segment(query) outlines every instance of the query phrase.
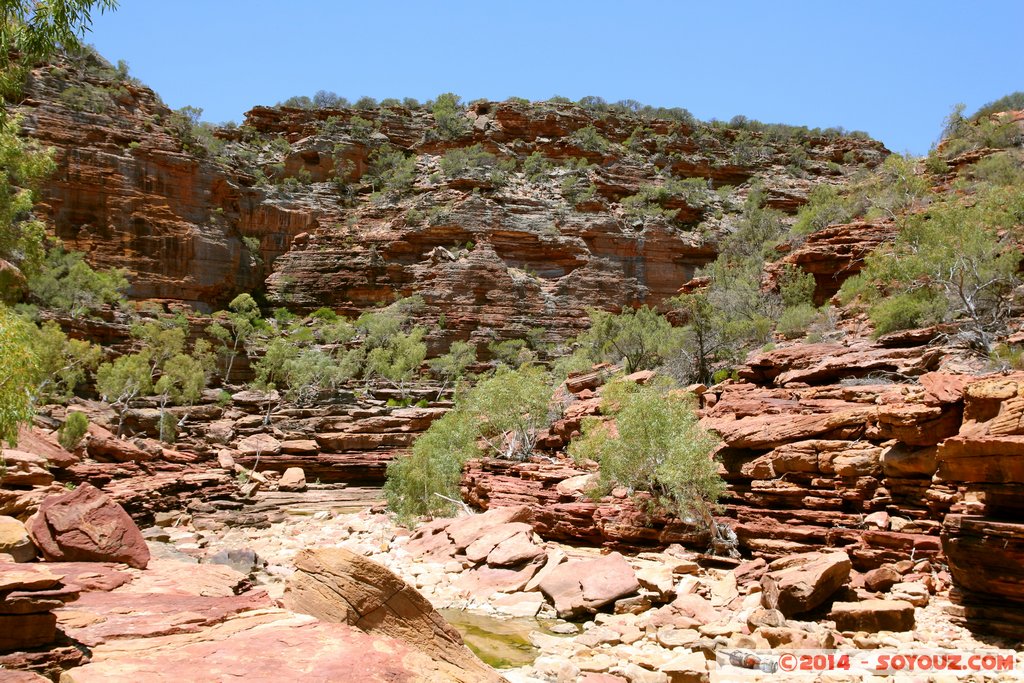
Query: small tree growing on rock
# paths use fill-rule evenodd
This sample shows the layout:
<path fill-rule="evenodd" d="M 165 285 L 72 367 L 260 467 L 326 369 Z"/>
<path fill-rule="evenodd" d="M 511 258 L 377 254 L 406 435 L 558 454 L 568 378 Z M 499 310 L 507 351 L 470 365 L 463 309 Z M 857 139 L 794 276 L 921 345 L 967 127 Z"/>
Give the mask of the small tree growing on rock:
<path fill-rule="evenodd" d="M 244 350 L 246 343 L 258 329 L 262 322 L 258 305 L 251 295 L 242 293 L 229 302 L 228 311 L 220 311 L 213 315 L 216 321 L 207 327 L 207 332 L 221 344 L 218 354 L 227 361 L 223 376 L 225 382 L 229 381 L 234 362 L 238 354 Z"/>
<path fill-rule="evenodd" d="M 150 363 L 150 355 L 146 352 L 122 356 L 111 363 L 105 363 L 98 368 L 96 376 L 96 387 L 102 398 L 117 408 L 119 416 L 116 434 L 120 435 L 123 425 L 125 413 L 138 398 L 149 393 L 152 389 L 153 378 Z"/>
<path fill-rule="evenodd" d="M 451 513 L 458 504 L 459 482 L 463 465 L 469 458 L 487 455 L 515 459 L 526 459 L 532 454 L 539 431 L 549 424 L 550 378 L 544 370 L 535 366 L 525 365 L 515 371 L 503 365 L 490 377 L 457 398 L 455 408 L 433 424 L 414 444 L 412 456 L 393 461 L 388 467 L 385 491 L 391 509 L 405 522 L 415 516 Z"/>
<path fill-rule="evenodd" d="M 660 365 L 671 349 L 678 345 L 679 334 L 663 316 L 645 305 L 636 309 L 627 308 L 617 315 L 595 309 L 588 310 L 591 321 L 591 328 L 581 335 L 578 340 L 589 353 L 593 361 L 624 362 L 627 372 L 631 373 L 639 370 L 652 369 Z"/>
<path fill-rule="evenodd" d="M 712 508 L 725 487 L 711 454 L 719 441 L 699 426 L 691 396 L 670 390 L 660 383 L 642 386 L 632 382 L 619 381 L 605 387 L 602 411 L 615 417 L 615 433 L 604 422 L 593 417 L 585 421 L 582 436 L 571 442 L 569 452 L 577 461 L 592 460 L 599 464 L 600 480 L 595 493 L 602 496 L 620 485 L 632 493 L 646 492 L 652 495 L 656 504 L 682 519 L 691 519 L 717 533 L 717 528 L 711 515 Z"/>
<path fill-rule="evenodd" d="M 32 418 L 33 410 L 32 393 L 38 379 L 38 360 L 32 349 L 31 340 L 32 326 L 0 304 L 0 443 L 6 441 L 12 445 L 16 444 L 19 425 L 29 422 Z"/>

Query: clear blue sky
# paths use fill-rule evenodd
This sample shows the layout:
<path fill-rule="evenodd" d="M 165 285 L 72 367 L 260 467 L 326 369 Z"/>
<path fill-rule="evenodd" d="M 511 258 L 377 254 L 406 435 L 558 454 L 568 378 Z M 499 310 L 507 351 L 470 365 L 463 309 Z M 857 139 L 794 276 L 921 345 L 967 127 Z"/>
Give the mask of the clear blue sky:
<path fill-rule="evenodd" d="M 727 119 L 738 113 L 764 121 L 865 130 L 895 151 L 927 152 L 952 104 L 965 102 L 969 111 L 1010 92 L 1024 89 L 1024 53 L 1020 52 L 1024 0 L 971 1 L 830 0 L 737 2 L 524 0 L 500 3 L 461 0 L 336 2 L 305 0 L 120 0 L 119 10 L 96 18 L 89 41 L 110 61 L 127 60 L 133 74 L 155 89 L 170 106 L 199 105 L 210 122 L 241 121 L 247 109 L 325 88 L 354 100 L 360 96 L 429 98 L 449 90 L 467 99 L 598 95 L 612 101 L 629 97 L 653 105 L 685 107 L 701 119 Z"/>

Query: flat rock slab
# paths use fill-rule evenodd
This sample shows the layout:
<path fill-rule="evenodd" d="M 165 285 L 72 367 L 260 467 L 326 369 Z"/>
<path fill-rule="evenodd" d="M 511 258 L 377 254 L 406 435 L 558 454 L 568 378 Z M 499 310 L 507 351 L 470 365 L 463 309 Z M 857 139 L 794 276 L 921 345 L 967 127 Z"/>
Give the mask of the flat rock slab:
<path fill-rule="evenodd" d="M 23 591 L 45 590 L 59 585 L 64 578 L 64 574 L 57 572 L 47 565 L 41 564 L 9 563 L 0 563 L 0 592 L 16 590 Z"/>
<path fill-rule="evenodd" d="M 312 617 L 274 608 L 243 613 L 214 626 L 191 633 L 112 641 L 94 648 L 92 663 L 62 673 L 61 683 L 179 683 L 183 681 L 219 681 L 236 680 L 248 683 L 278 683 L 288 681 L 374 683 L 433 682 L 447 680 L 436 668 L 429 657 L 394 639 L 369 635 L 347 624 L 321 622 Z"/>
<path fill-rule="evenodd" d="M 158 593 L 167 593 L 208 597 L 227 597 L 235 595 L 249 587 L 249 580 L 245 575 L 230 567 L 218 564 L 188 564 L 175 560 L 153 560 L 145 571 L 135 573 L 135 578 L 118 592 L 149 594 Z"/>
<path fill-rule="evenodd" d="M 242 612 L 273 606 L 273 602 L 262 590 L 226 597 L 211 597 L 170 593 L 156 594 L 141 594 L 116 591 L 85 593 L 77 602 L 56 612 L 60 627 L 69 636 L 89 647 L 94 647 L 110 640 L 161 636 L 198 631 Z"/>

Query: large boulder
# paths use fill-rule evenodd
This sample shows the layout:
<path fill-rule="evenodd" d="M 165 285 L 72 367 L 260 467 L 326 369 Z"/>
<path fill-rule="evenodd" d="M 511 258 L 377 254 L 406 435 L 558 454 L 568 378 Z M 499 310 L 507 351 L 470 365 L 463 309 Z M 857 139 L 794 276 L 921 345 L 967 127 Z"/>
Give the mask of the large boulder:
<path fill-rule="evenodd" d="M 278 490 L 285 492 L 304 492 L 307 488 L 307 484 L 305 474 L 303 469 L 299 467 L 288 467 L 285 471 L 278 483 Z"/>
<path fill-rule="evenodd" d="M 36 557 L 36 549 L 24 525 L 17 519 L 7 516 L 0 516 L 0 554 L 7 554 L 16 562 L 28 562 Z"/>
<path fill-rule="evenodd" d="M 763 607 L 777 609 L 788 617 L 812 610 L 821 605 L 849 579 L 851 568 L 850 557 L 844 552 L 813 552 L 782 557 L 769 564 L 768 571 L 761 579 Z"/>
<path fill-rule="evenodd" d="M 565 563 L 557 566 L 540 581 L 539 588 L 551 601 L 560 617 L 569 617 L 595 611 L 605 605 L 637 592 L 641 587 L 633 569 L 620 553 L 612 553 L 599 558 Z"/>
<path fill-rule="evenodd" d="M 30 536 L 48 561 L 106 561 L 121 562 L 137 568 L 145 568 L 150 558 L 150 552 L 140 530 L 123 508 L 98 489 L 88 484 L 83 484 L 72 491 L 46 498 L 27 525 Z"/>
<path fill-rule="evenodd" d="M 294 611 L 311 615 L 323 621 L 350 624 L 369 634 L 392 637 L 432 658 L 437 665 L 437 679 L 457 682 L 500 681 L 501 677 L 477 658 L 463 643 L 461 637 L 417 591 L 385 567 L 343 548 L 304 549 L 295 559 L 296 571 L 289 579 L 284 598 L 285 606 Z"/>
<path fill-rule="evenodd" d="M 145 462 L 153 459 L 153 454 L 124 439 L 117 438 L 112 432 L 95 423 L 90 423 L 87 432 L 86 451 L 91 458 L 100 462 L 116 462 L 120 463 L 137 462 Z"/>

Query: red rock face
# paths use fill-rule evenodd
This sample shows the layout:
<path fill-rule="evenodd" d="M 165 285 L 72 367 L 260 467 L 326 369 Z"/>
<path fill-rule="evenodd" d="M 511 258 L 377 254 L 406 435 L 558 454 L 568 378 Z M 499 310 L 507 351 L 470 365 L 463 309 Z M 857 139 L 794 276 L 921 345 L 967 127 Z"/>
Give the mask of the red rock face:
<path fill-rule="evenodd" d="M 859 273 L 865 257 L 883 243 L 893 240 L 898 232 L 897 226 L 890 222 L 869 223 L 865 221 L 847 224 L 832 226 L 817 231 L 807 237 L 805 241 L 767 269 L 770 277 L 780 273 L 784 265 L 793 265 L 814 276 L 816 285 L 813 299 L 816 305 L 822 304 L 837 293 L 845 280 Z"/>
<path fill-rule="evenodd" d="M 956 602 L 955 613 L 975 629 L 1019 638 L 1024 632 L 1024 620 L 1020 616 L 1024 603 L 1024 525 L 1019 522 L 1024 505 L 1024 406 L 1024 374 L 1015 373 L 1007 376 L 976 379 L 964 387 L 964 421 L 958 435 L 944 441 L 937 450 L 938 469 L 937 478 L 960 485 L 976 503 L 959 506 L 957 513 L 946 516 L 942 537 L 942 547 L 948 559 L 951 573 L 959 590 L 952 595 Z"/>
<path fill-rule="evenodd" d="M 442 348 L 455 339 L 473 339 L 483 347 L 494 338 L 520 336 L 531 326 L 545 327 L 554 341 L 578 332 L 587 305 L 612 309 L 644 303 L 657 305 L 692 277 L 695 268 L 715 258 L 717 237 L 728 228 L 722 216 L 735 210 L 711 192 L 707 204 L 675 196 L 662 205 L 677 222 L 629 216 L 618 202 L 647 185 L 660 183 L 659 168 L 668 167 L 677 177 L 707 179 L 714 188 L 759 178 L 771 205 L 793 212 L 816 182 L 829 182 L 827 163 L 855 157 L 854 165 L 874 166 L 888 153 L 879 143 L 848 138 L 810 138 L 804 142 L 808 160 L 802 178 L 784 171 L 789 148 L 755 134 L 745 144 L 757 144 L 760 156 L 741 154 L 739 131 L 712 128 L 697 130 L 667 121 L 644 121 L 615 114 L 597 116 L 576 106 L 480 102 L 468 114 L 469 132 L 455 140 L 436 140 L 431 113 L 395 108 L 366 111 L 255 108 L 247 114 L 245 132 L 226 129 L 216 132 L 226 147 L 216 154 L 197 155 L 181 143 L 169 111 L 149 89 L 92 72 L 69 76 L 63 65 L 33 71 L 21 111 L 26 134 L 55 149 L 58 172 L 44 190 L 40 212 L 69 248 L 84 251 L 93 265 L 129 269 L 132 297 L 182 300 L 206 307 L 223 306 L 236 293 L 264 289 L 274 304 L 309 310 L 325 305 L 350 315 L 401 296 L 421 294 L 428 303 L 431 323 L 443 312 L 447 324 L 432 337 Z M 448 178 L 439 172 L 438 160 L 448 149 L 476 145 L 520 164 L 534 151 L 555 162 L 581 157 L 596 165 L 585 173 L 596 194 L 577 203 L 565 200 L 559 188 L 568 170 L 557 170 L 544 183 L 529 182 L 518 172 L 503 186 L 473 177 Z M 338 159 L 346 164 L 341 180 L 352 183 L 365 177 L 374 149 L 384 142 L 418 157 L 414 190 L 401 199 L 338 191 Z M 72 110 L 66 103 L 69 86 L 118 92 L 102 113 Z M 580 145 L 573 133 L 591 125 L 609 142 L 599 153 Z M 355 133 L 351 123 L 357 116 L 374 130 L 369 134 Z M 259 253 L 249 253 L 241 238 L 256 239 Z M 641 124 L 651 130 L 646 137 L 632 135 Z M 270 175 L 272 183 L 255 184 L 258 174 Z"/>

